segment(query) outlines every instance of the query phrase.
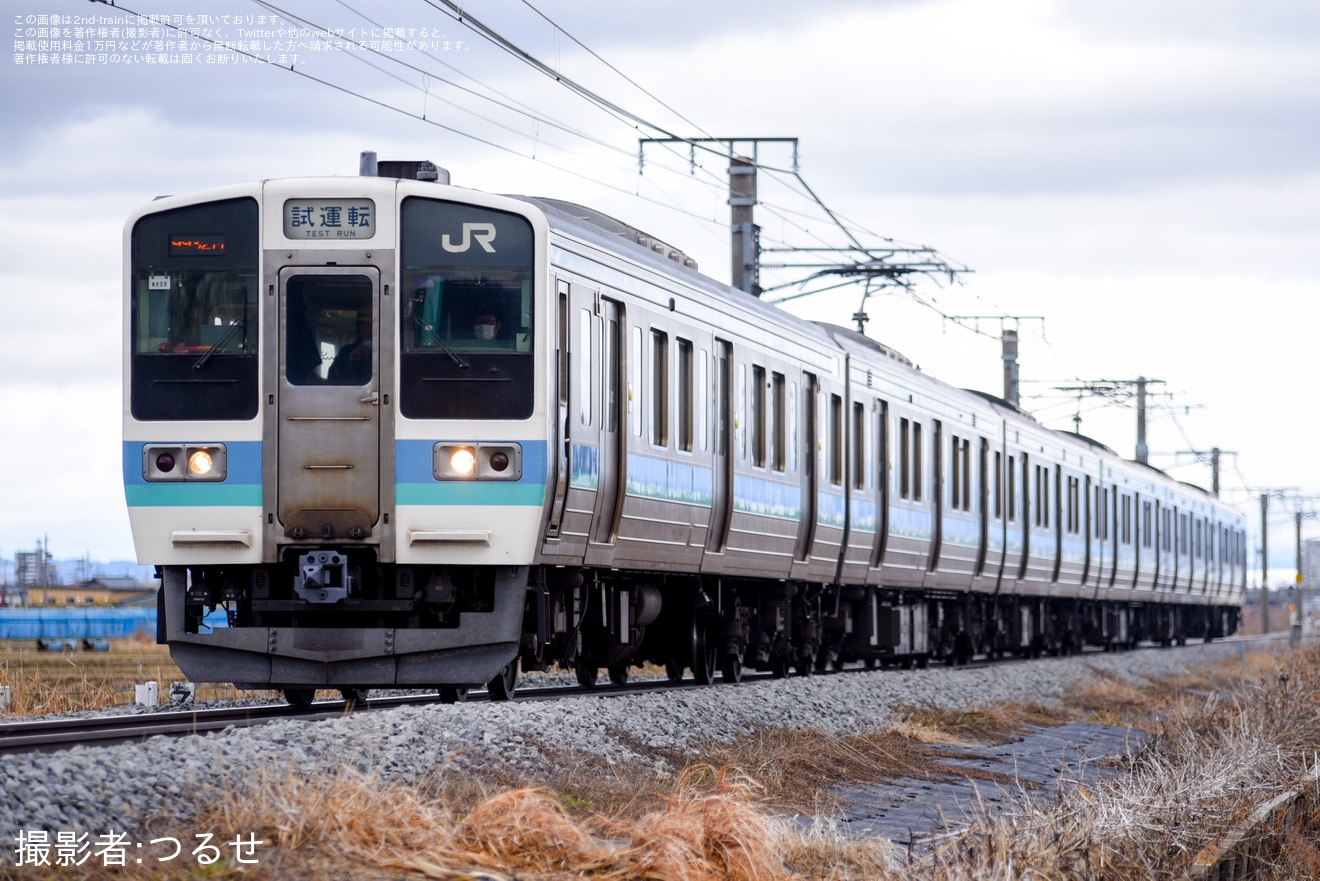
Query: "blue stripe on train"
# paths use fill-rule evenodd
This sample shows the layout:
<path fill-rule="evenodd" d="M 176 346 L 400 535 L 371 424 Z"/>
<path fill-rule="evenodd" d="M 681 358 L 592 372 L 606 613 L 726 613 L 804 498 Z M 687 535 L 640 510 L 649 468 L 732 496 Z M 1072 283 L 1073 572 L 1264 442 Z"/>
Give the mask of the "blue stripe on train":
<path fill-rule="evenodd" d="M 226 450 L 226 478 L 221 481 L 147 481 L 143 474 L 143 448 L 152 444 L 180 445 L 184 442 L 163 440 L 159 441 L 123 441 L 122 446 L 122 465 L 126 500 L 129 507 L 254 506 L 259 507 L 263 504 L 262 483 L 262 442 L 256 441 L 224 442 Z"/>

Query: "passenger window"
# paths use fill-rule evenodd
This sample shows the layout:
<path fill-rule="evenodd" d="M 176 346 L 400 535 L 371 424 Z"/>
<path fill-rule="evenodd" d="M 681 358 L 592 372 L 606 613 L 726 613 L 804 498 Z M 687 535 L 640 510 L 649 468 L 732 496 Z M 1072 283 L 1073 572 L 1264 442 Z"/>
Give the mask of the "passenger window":
<path fill-rule="evenodd" d="M 866 465 L 867 457 L 866 453 L 867 439 L 865 412 L 864 404 L 860 402 L 853 402 L 853 436 L 852 440 L 853 450 L 852 463 L 853 469 L 852 484 L 855 489 L 864 489 L 866 485 Z"/>
<path fill-rule="evenodd" d="M 783 473 L 786 469 L 786 446 L 785 379 L 782 373 L 772 373 L 772 407 L 771 414 L 773 425 L 771 436 L 772 451 L 771 455 L 773 470 Z"/>
<path fill-rule="evenodd" d="M 691 341 L 680 338 L 676 340 L 678 348 L 678 448 L 683 451 L 691 452 L 693 447 L 693 350 Z"/>
<path fill-rule="evenodd" d="M 652 371 L 650 387 L 651 403 L 651 443 L 656 446 L 668 446 L 668 354 L 667 335 L 660 331 L 652 330 L 651 336 L 652 350 Z"/>
<path fill-rule="evenodd" d="M 641 438 L 643 430 L 642 408 L 640 398 L 643 390 L 642 379 L 643 339 L 641 327 L 634 325 L 631 329 L 628 358 L 628 368 L 629 378 L 627 394 L 628 399 L 627 407 L 633 435 Z"/>
<path fill-rule="evenodd" d="M 696 381 L 695 430 L 700 450 L 705 451 L 709 448 L 708 414 L 709 400 L 709 352 L 702 348 L 698 362 L 698 373 Z"/>
<path fill-rule="evenodd" d="M 842 467 L 843 411 L 842 398 L 838 395 L 831 394 L 830 399 L 829 450 L 829 480 L 832 485 L 841 486 L 843 482 Z"/>
<path fill-rule="evenodd" d="M 764 368 L 753 365 L 752 370 L 752 377 L 750 426 L 752 434 L 752 453 L 754 466 L 764 468 L 766 463 L 766 378 Z"/>
<path fill-rule="evenodd" d="M 591 382 L 592 376 L 592 316 L 589 309 L 580 309 L 579 343 L 578 362 L 579 366 L 578 377 L 578 394 L 580 421 L 582 425 L 590 425 L 592 420 Z"/>

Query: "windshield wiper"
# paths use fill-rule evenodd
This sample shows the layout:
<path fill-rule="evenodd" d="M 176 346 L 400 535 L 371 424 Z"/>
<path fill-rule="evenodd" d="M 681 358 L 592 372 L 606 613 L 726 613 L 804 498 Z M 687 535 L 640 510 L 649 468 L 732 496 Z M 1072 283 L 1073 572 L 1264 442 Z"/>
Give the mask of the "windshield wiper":
<path fill-rule="evenodd" d="M 230 324 L 221 336 L 193 365 L 193 370 L 200 370 L 204 368 L 214 354 L 223 349 L 226 344 L 233 338 L 238 331 L 244 327 L 245 319 L 241 318 Z"/>
<path fill-rule="evenodd" d="M 450 357 L 457 367 L 464 370 L 469 369 L 469 364 L 459 356 L 453 348 L 428 325 L 423 322 L 420 318 L 414 317 L 413 322 L 417 327 L 423 331 Z"/>

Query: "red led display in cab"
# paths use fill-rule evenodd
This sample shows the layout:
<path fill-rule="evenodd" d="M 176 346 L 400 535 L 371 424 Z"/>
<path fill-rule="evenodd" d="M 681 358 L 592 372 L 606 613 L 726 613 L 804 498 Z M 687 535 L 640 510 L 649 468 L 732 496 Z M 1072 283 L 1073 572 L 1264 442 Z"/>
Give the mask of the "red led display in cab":
<path fill-rule="evenodd" d="M 209 234 L 207 235 L 170 235 L 168 243 L 168 250 L 169 256 L 179 256 L 209 254 L 223 254 L 225 250 L 225 236 L 220 234 Z"/>

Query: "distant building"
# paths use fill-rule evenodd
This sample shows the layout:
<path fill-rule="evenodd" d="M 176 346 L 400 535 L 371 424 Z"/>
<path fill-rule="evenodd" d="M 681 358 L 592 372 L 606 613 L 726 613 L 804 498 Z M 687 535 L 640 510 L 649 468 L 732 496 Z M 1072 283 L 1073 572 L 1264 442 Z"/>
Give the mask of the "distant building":
<path fill-rule="evenodd" d="M 27 590 L 27 606 L 136 605 L 154 601 L 157 590 L 157 585 L 130 578 L 99 577 L 69 585 L 42 587 L 32 587 Z"/>
<path fill-rule="evenodd" d="M 14 555 L 15 583 L 18 587 L 27 588 L 59 583 L 58 571 L 47 558 L 47 554 L 40 547 L 33 551 L 16 551 Z"/>

